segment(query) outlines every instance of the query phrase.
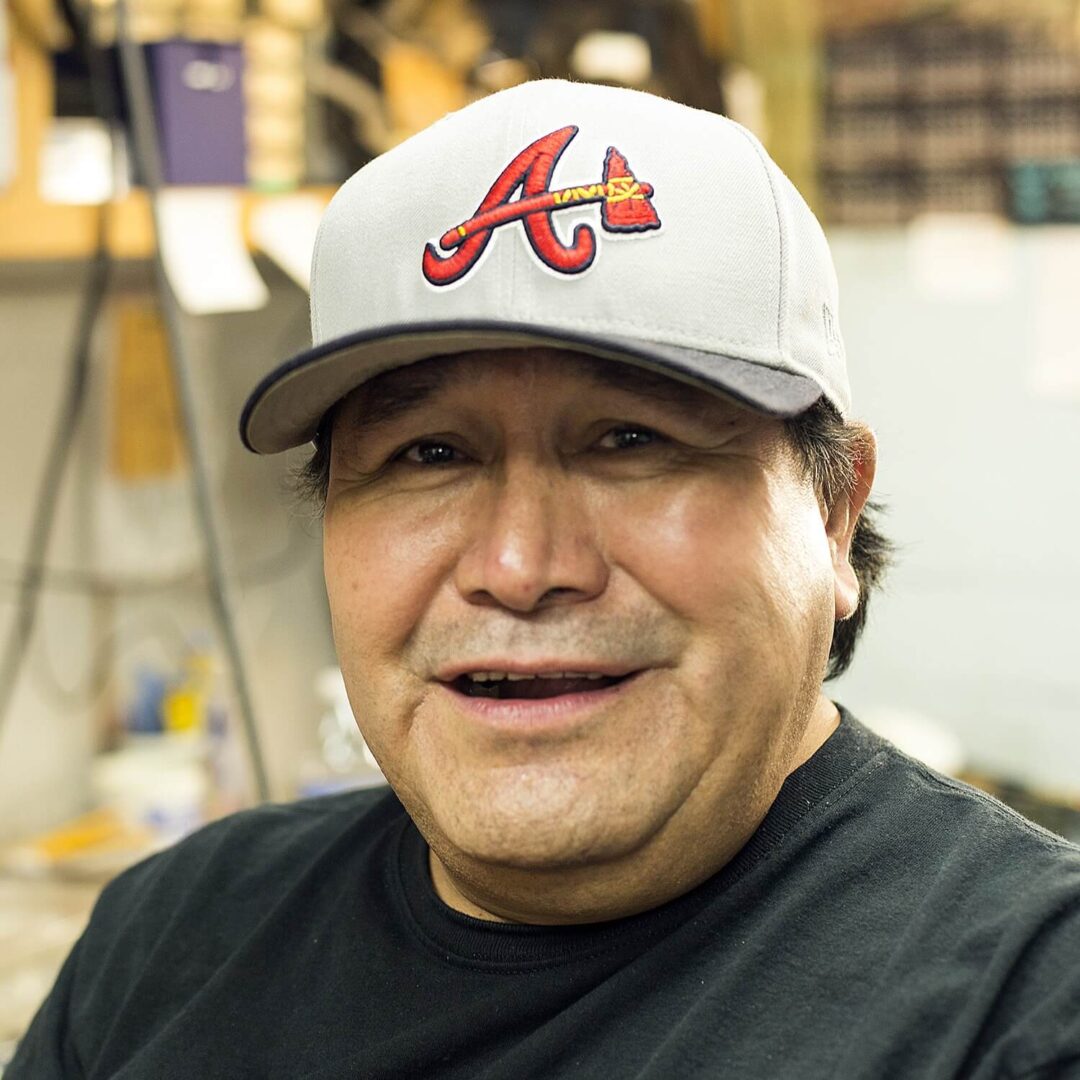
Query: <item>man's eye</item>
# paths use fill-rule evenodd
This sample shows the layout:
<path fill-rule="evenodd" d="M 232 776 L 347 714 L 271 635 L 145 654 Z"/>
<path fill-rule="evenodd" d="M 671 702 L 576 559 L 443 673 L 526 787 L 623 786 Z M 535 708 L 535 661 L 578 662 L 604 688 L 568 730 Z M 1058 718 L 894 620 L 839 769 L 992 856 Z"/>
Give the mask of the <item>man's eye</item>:
<path fill-rule="evenodd" d="M 395 460 L 401 460 L 414 464 L 429 466 L 449 465 L 459 463 L 461 454 L 451 445 L 444 442 L 433 440 L 422 440 L 405 447 L 400 453 L 396 455 Z"/>
<path fill-rule="evenodd" d="M 627 425 L 614 428 L 607 432 L 600 441 L 605 449 L 614 449 L 618 450 L 650 446 L 661 440 L 661 436 L 647 428 Z"/>

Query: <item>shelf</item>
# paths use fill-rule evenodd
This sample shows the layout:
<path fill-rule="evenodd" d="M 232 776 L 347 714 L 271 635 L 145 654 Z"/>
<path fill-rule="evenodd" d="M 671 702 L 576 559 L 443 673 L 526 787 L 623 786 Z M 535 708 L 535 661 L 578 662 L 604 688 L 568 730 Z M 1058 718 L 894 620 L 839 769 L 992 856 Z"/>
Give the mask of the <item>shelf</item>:
<path fill-rule="evenodd" d="M 43 201 L 39 193 L 39 162 L 43 137 L 51 120 L 54 96 L 51 57 L 21 33 L 17 23 L 12 26 L 10 57 L 15 84 L 18 173 L 9 187 L 0 191 L 0 261 L 46 261 L 83 259 L 91 255 L 95 247 L 99 207 L 56 204 Z M 146 191 L 135 189 L 129 196 L 107 206 L 107 236 L 110 253 L 120 259 L 144 259 L 153 255 L 154 233 L 149 201 Z M 252 211 L 265 200 L 281 197 L 244 189 L 242 212 L 245 230 Z M 335 188 L 331 186 L 305 187 L 302 191 L 329 200 Z M 27 8 L 44 13 L 48 0 L 27 0 Z"/>
<path fill-rule="evenodd" d="M 77 206 L 47 203 L 16 185 L 0 196 L 0 261 L 53 260 L 88 258 L 94 249 L 99 208 L 95 206 Z M 124 199 L 108 205 L 106 224 L 109 251 L 116 259 L 148 259 L 153 254 L 154 234 L 149 198 L 144 190 L 135 190 Z M 242 212 L 246 236 L 248 222 L 253 211 L 266 201 L 289 196 L 294 192 L 277 195 L 244 190 Z M 300 188 L 303 194 L 314 195 L 328 202 L 335 189 L 332 185 Z"/>

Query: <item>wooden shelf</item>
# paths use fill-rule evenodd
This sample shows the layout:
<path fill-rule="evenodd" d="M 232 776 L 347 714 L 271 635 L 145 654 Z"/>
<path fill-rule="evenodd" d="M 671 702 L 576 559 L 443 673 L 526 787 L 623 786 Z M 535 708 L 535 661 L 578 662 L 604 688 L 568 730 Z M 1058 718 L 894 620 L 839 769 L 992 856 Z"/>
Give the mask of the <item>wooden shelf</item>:
<path fill-rule="evenodd" d="M 0 191 L 0 261 L 57 260 L 86 258 L 94 251 L 99 210 L 97 206 L 76 206 L 44 202 L 39 195 L 39 163 L 43 139 L 52 115 L 54 90 L 51 56 L 21 33 L 17 25 L 12 26 L 11 61 L 15 81 L 18 173 L 9 187 Z M 134 190 L 129 196 L 106 207 L 108 250 L 117 258 L 132 259 L 148 258 L 153 254 L 154 232 L 148 195 L 144 190 Z M 251 211 L 265 200 L 280 197 L 244 190 L 243 218 L 246 229 Z M 331 186 L 302 189 L 328 201 L 335 189 Z M 27 8 L 46 10 L 48 0 L 28 0 Z"/>
<path fill-rule="evenodd" d="M 0 261 L 51 260 L 87 258 L 94 250 L 99 210 L 97 206 L 74 206 L 42 202 L 35 194 L 11 189 L 0 197 Z M 149 199 L 145 190 L 134 190 L 128 197 L 105 207 L 108 250 L 115 258 L 140 259 L 152 257 L 154 249 L 154 231 Z M 275 195 L 244 190 L 242 215 L 246 236 L 248 222 L 253 211 L 264 202 L 293 194 Z M 327 203 L 336 189 L 331 186 L 302 188 L 302 194 L 315 195 Z"/>

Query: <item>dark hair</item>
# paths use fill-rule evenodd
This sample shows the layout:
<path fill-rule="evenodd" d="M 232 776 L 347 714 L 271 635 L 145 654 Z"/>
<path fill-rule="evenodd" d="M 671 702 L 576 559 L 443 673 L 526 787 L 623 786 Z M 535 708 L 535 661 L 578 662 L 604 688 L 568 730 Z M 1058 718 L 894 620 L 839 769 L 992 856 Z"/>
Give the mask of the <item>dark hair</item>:
<path fill-rule="evenodd" d="M 802 462 L 804 474 L 825 506 L 831 509 L 837 499 L 851 491 L 857 479 L 856 467 L 864 446 L 862 430 L 858 425 L 845 422 L 832 404 L 823 397 L 807 411 L 784 422 L 787 435 Z M 857 641 L 866 623 L 870 599 L 874 591 L 880 588 L 887 572 L 894 564 L 898 546 L 879 530 L 877 517 L 886 510 L 882 503 L 868 499 L 855 526 L 849 557 L 859 585 L 859 601 L 856 611 L 847 619 L 835 621 L 825 682 L 836 678 L 850 667 Z M 314 439 L 314 453 L 294 473 L 294 489 L 299 497 L 314 505 L 318 514 L 324 509 L 329 483 L 331 410 L 324 419 Z"/>
<path fill-rule="evenodd" d="M 319 517 L 324 511 L 328 492 L 330 473 L 330 434 L 335 410 L 331 409 L 324 416 L 312 441 L 313 451 L 309 458 L 294 469 L 291 475 L 291 486 L 295 494 L 304 503 L 312 506 Z"/>

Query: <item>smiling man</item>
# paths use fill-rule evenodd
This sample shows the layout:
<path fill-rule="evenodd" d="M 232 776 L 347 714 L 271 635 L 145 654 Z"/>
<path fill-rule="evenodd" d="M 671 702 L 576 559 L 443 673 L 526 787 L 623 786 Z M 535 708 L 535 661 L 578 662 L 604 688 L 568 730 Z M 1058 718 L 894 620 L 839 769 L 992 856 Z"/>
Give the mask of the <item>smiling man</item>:
<path fill-rule="evenodd" d="M 354 709 L 390 783 L 431 844 L 434 886 L 446 902 L 475 916 L 536 923 L 608 920 L 657 906 L 710 876 L 742 847 L 766 813 L 785 777 L 822 745 L 838 723 L 838 711 L 820 692 L 835 620 L 853 614 L 859 589 L 847 556 L 858 508 L 846 503 L 827 519 L 781 422 L 669 377 L 556 348 L 478 351 L 421 362 L 360 386 L 334 412 L 324 531 L 326 577 L 338 649 Z M 873 471 L 873 437 L 866 431 L 856 502 L 862 506 Z M 386 410 L 405 393 L 408 406 Z"/>
<path fill-rule="evenodd" d="M 448 117 L 361 170 L 332 200 L 317 241 L 312 281 L 313 349 L 270 370 L 249 399 L 240 425 L 247 446 L 264 454 L 314 442 L 304 483 L 324 509 L 324 567 L 336 646 L 354 714 L 391 787 L 235 814 L 127 872 L 108 887 L 4 1080 L 177 1078 L 649 1078 L 1021 1080 L 1080 1077 L 1080 851 L 971 788 L 935 773 L 871 733 L 821 688 L 846 668 L 892 547 L 872 522 L 876 437 L 852 412 L 831 256 L 814 216 L 755 138 L 733 122 L 633 91 L 542 81 L 497 94 Z"/>

